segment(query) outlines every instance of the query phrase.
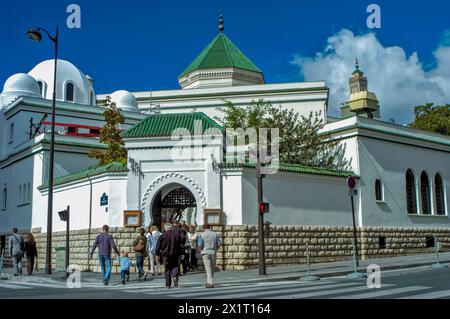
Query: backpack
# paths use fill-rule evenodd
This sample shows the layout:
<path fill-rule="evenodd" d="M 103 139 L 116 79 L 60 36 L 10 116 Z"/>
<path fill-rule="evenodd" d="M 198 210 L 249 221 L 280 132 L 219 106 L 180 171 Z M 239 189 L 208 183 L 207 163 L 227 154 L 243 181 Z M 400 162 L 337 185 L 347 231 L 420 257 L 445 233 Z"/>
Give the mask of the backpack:
<path fill-rule="evenodd" d="M 24 248 L 25 243 L 24 242 L 23 238 L 20 238 L 23 240 L 19 240 L 19 238 L 15 235 L 13 234 L 14 237 L 17 242 L 19 243 L 20 247 L 20 251 L 18 255 L 18 257 L 19 257 L 23 256 Z"/>

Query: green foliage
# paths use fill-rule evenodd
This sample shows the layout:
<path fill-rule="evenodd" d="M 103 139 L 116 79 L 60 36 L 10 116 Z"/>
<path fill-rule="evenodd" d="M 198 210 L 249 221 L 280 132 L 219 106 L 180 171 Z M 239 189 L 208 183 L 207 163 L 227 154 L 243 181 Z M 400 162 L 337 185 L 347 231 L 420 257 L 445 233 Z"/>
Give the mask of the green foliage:
<path fill-rule="evenodd" d="M 349 162 L 345 157 L 345 147 L 337 141 L 330 141 L 330 136 L 320 132 L 324 125 L 323 121 L 319 118 L 320 112 L 310 114 L 308 118 L 302 116 L 290 109 L 284 109 L 281 107 L 274 107 L 268 102 L 261 99 L 244 106 L 236 106 L 231 102 L 227 101 L 224 106 L 218 109 L 224 114 L 222 118 L 215 117 L 225 128 L 240 128 L 245 129 L 252 128 L 278 128 L 280 140 L 279 146 L 280 162 L 285 163 L 345 170 L 349 169 Z"/>
<path fill-rule="evenodd" d="M 116 104 L 111 102 L 111 99 L 108 95 L 106 105 L 106 109 L 104 113 L 105 125 L 100 130 L 100 142 L 107 145 L 106 151 L 98 150 L 93 150 L 89 153 L 89 157 L 97 159 L 99 166 L 114 162 L 119 162 L 126 165 L 127 161 L 127 151 L 123 147 L 124 144 L 121 133 L 118 126 L 124 123 L 124 120 L 120 113 L 120 111 L 117 107 Z"/>
<path fill-rule="evenodd" d="M 450 104 L 440 105 L 434 106 L 434 103 L 426 103 L 428 104 L 417 106 L 415 108 L 415 120 L 410 126 L 417 129 L 428 131 L 445 135 L 450 135 Z"/>

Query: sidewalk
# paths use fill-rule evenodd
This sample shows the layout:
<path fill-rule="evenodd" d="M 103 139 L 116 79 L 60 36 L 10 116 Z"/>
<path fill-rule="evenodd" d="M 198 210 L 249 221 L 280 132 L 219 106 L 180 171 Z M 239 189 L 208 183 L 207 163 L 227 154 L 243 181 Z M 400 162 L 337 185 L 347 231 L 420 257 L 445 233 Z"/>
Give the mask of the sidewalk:
<path fill-rule="evenodd" d="M 307 274 L 307 268 L 305 264 L 295 266 L 267 267 L 267 276 L 259 276 L 258 269 L 245 270 L 241 271 L 219 271 L 215 273 L 214 279 L 215 283 L 220 284 L 242 283 L 251 282 L 272 281 L 295 280 Z M 374 259 L 360 261 L 359 271 L 364 272 L 368 265 L 373 264 L 380 266 L 381 270 L 387 270 L 418 267 L 423 266 L 431 266 L 435 261 L 435 254 L 423 254 L 419 255 Z M 47 275 L 41 271 L 37 272 L 31 276 L 20 276 L 16 277 L 12 276 L 12 268 L 6 268 L 1 279 L 10 282 L 37 283 L 57 283 L 61 284 L 65 281 L 64 274 L 60 272 Z M 311 265 L 312 275 L 323 277 L 331 277 L 347 275 L 353 271 L 353 263 L 350 261 L 335 262 L 316 264 Z M 180 277 L 180 283 L 184 286 L 197 286 L 204 283 L 205 279 L 205 272 L 193 272 Z M 98 273 L 86 272 L 82 272 L 81 277 L 82 283 L 97 283 L 101 282 L 101 278 Z M 164 275 L 154 277 L 149 274 L 146 281 L 152 285 L 157 285 L 164 286 Z M 450 252 L 439 254 L 440 262 L 446 264 L 450 263 Z M 121 277 L 117 274 L 111 274 L 111 282 L 119 282 Z M 131 278 L 132 283 L 136 281 L 137 275 L 132 273 Z"/>

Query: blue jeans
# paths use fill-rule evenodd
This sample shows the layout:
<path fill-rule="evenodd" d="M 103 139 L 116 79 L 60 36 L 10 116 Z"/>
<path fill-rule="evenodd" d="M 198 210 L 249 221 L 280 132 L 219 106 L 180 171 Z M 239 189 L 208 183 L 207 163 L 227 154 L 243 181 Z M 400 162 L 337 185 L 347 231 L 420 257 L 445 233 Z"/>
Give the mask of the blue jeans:
<path fill-rule="evenodd" d="M 105 255 L 104 256 L 100 255 L 99 254 L 98 260 L 99 258 L 99 262 L 101 269 L 103 280 L 105 282 L 109 282 L 111 271 L 111 256 Z"/>
<path fill-rule="evenodd" d="M 122 280 L 125 280 L 127 278 L 128 281 L 130 274 L 130 270 L 121 270 L 121 271 L 120 275 Z"/>
<path fill-rule="evenodd" d="M 138 268 L 139 274 L 144 274 L 144 268 L 143 270 L 144 262 L 144 256 L 142 256 L 136 255 L 136 264 Z"/>

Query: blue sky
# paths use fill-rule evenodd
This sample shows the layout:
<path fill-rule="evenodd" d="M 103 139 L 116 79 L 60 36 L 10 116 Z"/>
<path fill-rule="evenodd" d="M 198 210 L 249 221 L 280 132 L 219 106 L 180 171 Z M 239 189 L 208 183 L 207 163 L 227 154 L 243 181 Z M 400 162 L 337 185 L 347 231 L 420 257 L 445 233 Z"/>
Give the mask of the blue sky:
<path fill-rule="evenodd" d="M 225 33 L 264 73 L 266 82 L 282 82 L 308 80 L 331 80 L 325 64 L 321 62 L 316 54 L 323 55 L 334 54 L 324 50 L 329 40 L 344 29 L 352 32 L 349 42 L 357 42 L 365 35 L 372 32 L 375 39 L 384 48 L 399 47 L 405 52 L 405 61 L 416 52 L 423 72 L 431 70 L 437 66 L 436 50 L 439 46 L 450 46 L 449 1 L 439 0 L 418 1 L 392 0 L 386 1 L 332 0 L 302 1 L 283 0 L 271 1 L 204 0 L 188 1 L 175 0 L 167 1 L 112 1 L 90 0 L 54 1 L 49 0 L 33 1 L 27 0 L 3 3 L 0 15 L 2 49 L 0 53 L 0 80 L 2 84 L 12 73 L 27 72 L 41 60 L 52 58 L 51 42 L 33 43 L 26 38 L 26 30 L 31 27 L 40 26 L 53 30 L 57 22 L 61 25 L 60 57 L 74 63 L 85 73 L 94 77 L 96 93 L 108 93 L 120 89 L 134 91 L 178 88 L 177 77 L 195 57 L 217 34 L 218 15 L 222 11 L 225 22 Z M 64 26 L 67 17 L 66 8 L 71 2 L 81 6 L 81 29 L 69 29 Z M 382 29 L 368 29 L 366 8 L 369 3 L 376 3 L 381 6 Z M 367 64 L 376 63 L 368 58 L 361 61 L 363 70 L 375 69 Z M 317 66 L 321 71 L 316 73 L 310 68 Z M 349 61 L 347 67 L 352 65 L 354 61 Z"/>

